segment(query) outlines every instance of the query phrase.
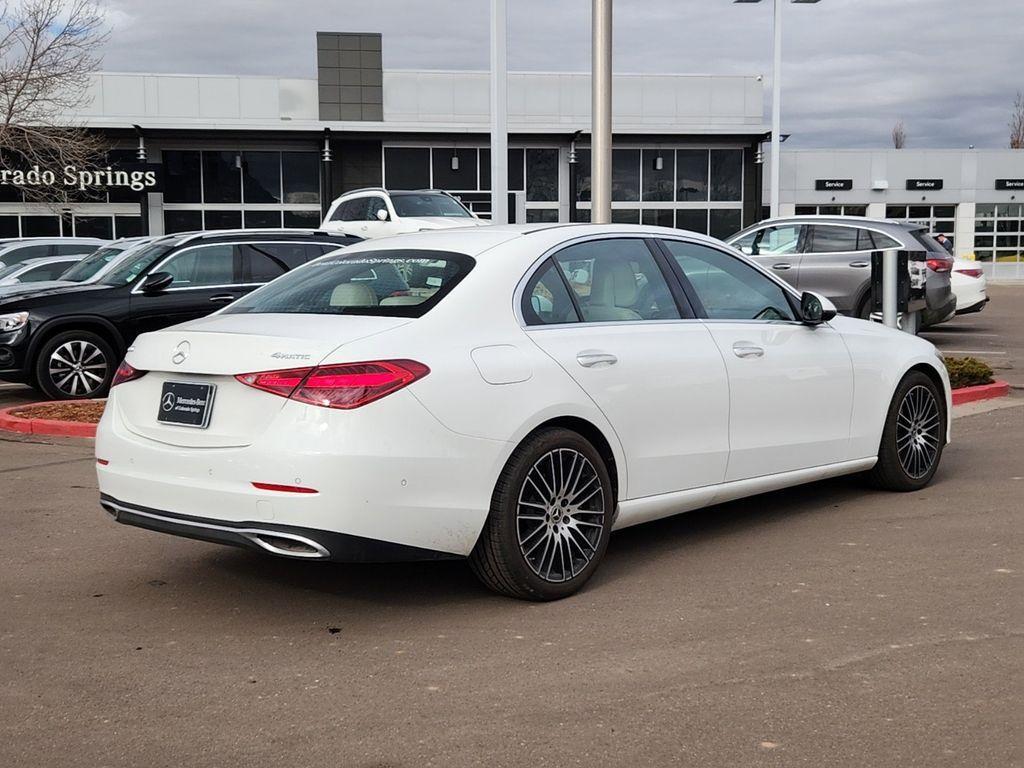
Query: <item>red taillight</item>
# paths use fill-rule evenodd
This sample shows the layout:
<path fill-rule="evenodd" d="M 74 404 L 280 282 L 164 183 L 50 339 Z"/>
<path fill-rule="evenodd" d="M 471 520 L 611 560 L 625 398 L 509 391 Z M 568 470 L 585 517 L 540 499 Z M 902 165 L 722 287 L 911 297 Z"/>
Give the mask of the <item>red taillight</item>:
<path fill-rule="evenodd" d="M 96 458 L 96 463 L 100 466 L 107 466 L 110 464 L 109 460 L 104 459 L 100 458 Z"/>
<path fill-rule="evenodd" d="M 147 371 L 137 370 L 125 361 L 123 361 L 115 373 L 110 386 L 112 388 L 118 385 L 138 379 L 146 375 Z"/>
<path fill-rule="evenodd" d="M 927 267 L 937 273 L 946 273 L 952 270 L 953 263 L 952 259 L 936 258 L 927 258 Z"/>
<path fill-rule="evenodd" d="M 963 269 L 956 269 L 955 272 L 961 274 L 974 278 L 980 278 L 983 274 L 983 270 L 979 268 L 965 268 Z"/>
<path fill-rule="evenodd" d="M 430 369 L 424 364 L 410 360 L 385 360 L 324 366 L 313 368 L 243 374 L 234 377 L 241 383 L 290 399 L 318 406 L 339 409 L 354 409 L 384 397 L 427 375 Z"/>
<path fill-rule="evenodd" d="M 281 492 L 305 494 L 314 494 L 319 492 L 315 489 L 299 486 L 283 485 L 270 483 L 252 482 L 252 484 L 256 489 L 277 492 Z"/>

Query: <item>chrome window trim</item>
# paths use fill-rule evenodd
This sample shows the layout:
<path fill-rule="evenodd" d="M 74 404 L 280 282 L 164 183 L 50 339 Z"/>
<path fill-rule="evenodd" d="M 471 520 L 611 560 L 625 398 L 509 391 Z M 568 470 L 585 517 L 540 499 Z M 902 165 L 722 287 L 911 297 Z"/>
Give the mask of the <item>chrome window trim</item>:
<path fill-rule="evenodd" d="M 794 225 L 817 226 L 829 226 L 868 230 L 873 233 L 880 234 L 898 243 L 900 250 L 910 250 L 901 239 L 875 226 L 868 224 L 858 224 L 850 222 L 802 221 L 787 222 L 773 221 L 760 227 L 756 227 L 745 232 L 744 236 L 768 228 L 790 224 Z M 785 254 L 778 254 L 779 256 L 830 255 L 845 253 L 872 253 L 876 251 L 890 249 L 870 249 L 868 250 L 833 251 L 801 251 Z M 740 238 L 735 238 L 726 243 L 730 247 L 735 247 L 731 244 Z M 763 256 L 771 256 L 776 254 L 768 253 Z M 748 254 L 742 254 L 748 258 L 752 258 Z"/>

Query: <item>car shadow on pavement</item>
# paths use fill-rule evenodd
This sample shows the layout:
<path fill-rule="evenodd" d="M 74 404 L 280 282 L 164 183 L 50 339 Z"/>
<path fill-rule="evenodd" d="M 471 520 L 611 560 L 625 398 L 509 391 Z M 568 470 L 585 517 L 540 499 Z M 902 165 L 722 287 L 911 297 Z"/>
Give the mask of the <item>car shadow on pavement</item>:
<path fill-rule="evenodd" d="M 475 578 L 465 560 L 409 563 L 357 564 L 294 562 L 241 550 L 219 550 L 207 558 L 205 567 L 230 579 L 260 584 L 259 595 L 285 598 L 294 590 L 310 591 L 356 603 L 416 607 L 434 607 L 455 602 L 502 599 L 489 593 Z M 889 499 L 891 494 L 869 490 L 859 478 L 849 477 L 828 480 L 765 494 L 686 513 L 616 532 L 612 537 L 606 558 L 587 590 L 620 579 L 637 578 L 637 568 L 648 568 L 667 557 L 686 557 L 686 553 L 736 535 L 750 536 L 756 543 L 757 528 L 770 528 L 804 516 L 826 514 L 831 510 L 841 510 L 846 503 L 873 494 Z"/>

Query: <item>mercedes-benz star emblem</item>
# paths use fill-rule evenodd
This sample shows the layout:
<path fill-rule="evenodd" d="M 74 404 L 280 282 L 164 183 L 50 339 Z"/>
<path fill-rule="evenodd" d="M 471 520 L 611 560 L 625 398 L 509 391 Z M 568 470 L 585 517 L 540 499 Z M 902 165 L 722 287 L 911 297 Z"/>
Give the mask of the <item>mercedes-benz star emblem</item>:
<path fill-rule="evenodd" d="M 182 341 L 176 346 L 172 355 L 172 361 L 175 365 L 179 365 L 187 359 L 190 353 L 190 343 L 187 341 Z"/>
<path fill-rule="evenodd" d="M 161 406 L 163 411 L 168 412 L 174 408 L 176 404 L 176 395 L 172 392 L 167 392 L 163 397 Z"/>

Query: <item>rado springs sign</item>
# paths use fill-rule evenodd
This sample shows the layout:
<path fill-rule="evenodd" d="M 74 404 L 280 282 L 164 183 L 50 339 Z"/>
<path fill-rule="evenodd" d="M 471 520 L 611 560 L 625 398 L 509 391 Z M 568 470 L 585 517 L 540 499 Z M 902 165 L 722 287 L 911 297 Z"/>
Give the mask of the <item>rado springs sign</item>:
<path fill-rule="evenodd" d="M 0 185 L 12 186 L 22 188 L 60 188 L 99 192 L 114 189 L 124 189 L 139 192 L 158 192 L 162 190 L 162 166 L 158 164 L 134 163 L 123 163 L 115 166 L 81 169 L 73 165 L 66 165 L 56 170 L 33 165 L 29 170 L 0 168 Z"/>

